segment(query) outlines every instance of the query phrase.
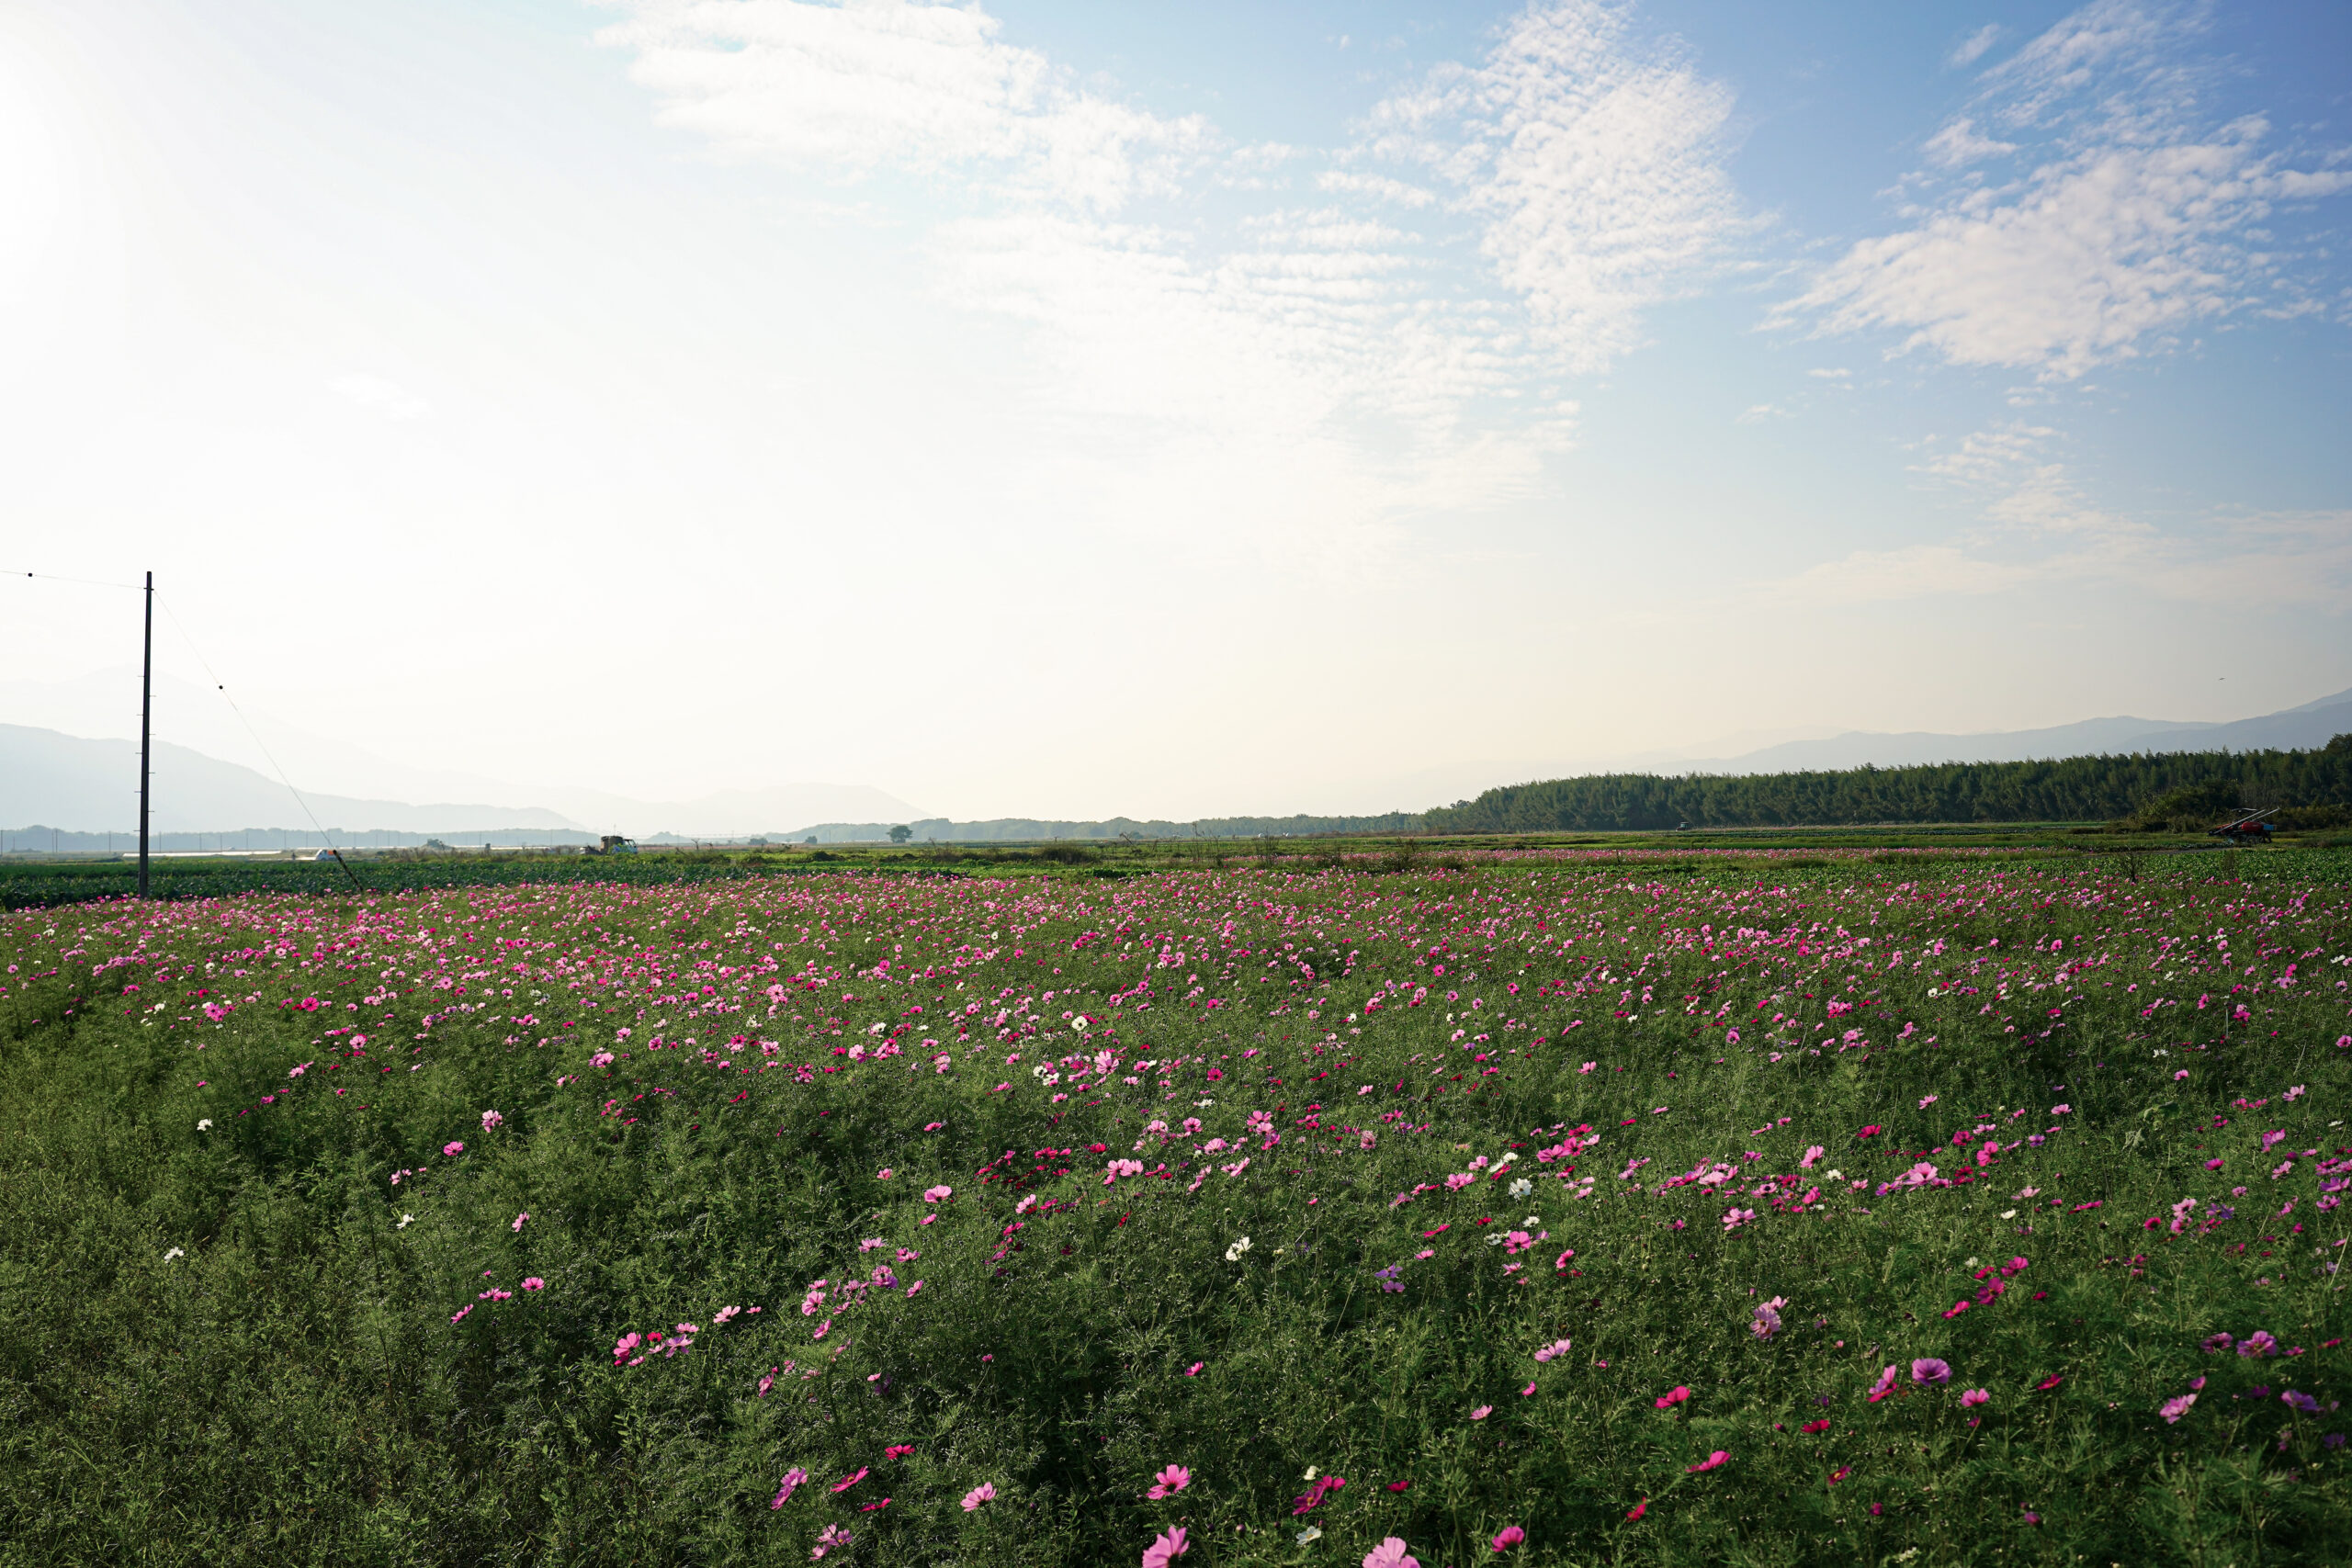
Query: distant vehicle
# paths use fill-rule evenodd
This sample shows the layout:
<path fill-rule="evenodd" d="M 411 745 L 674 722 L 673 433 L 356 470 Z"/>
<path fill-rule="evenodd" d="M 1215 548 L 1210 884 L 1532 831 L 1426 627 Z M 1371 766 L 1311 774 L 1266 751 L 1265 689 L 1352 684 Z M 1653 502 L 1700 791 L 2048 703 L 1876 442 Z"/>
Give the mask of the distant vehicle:
<path fill-rule="evenodd" d="M 2233 845 L 2248 843 L 2268 843 L 2274 831 L 2270 823 L 2259 819 L 2276 813 L 2274 807 L 2243 812 L 2232 821 L 2210 830 L 2211 836 L 2218 837 Z"/>
<path fill-rule="evenodd" d="M 333 849 L 321 849 L 308 858 L 315 862 L 342 862 L 342 857 L 339 851 Z"/>
<path fill-rule="evenodd" d="M 639 852 L 635 840 L 617 835 L 607 834 L 601 837 L 601 847 L 584 852 L 589 853 L 614 854 L 635 854 Z"/>

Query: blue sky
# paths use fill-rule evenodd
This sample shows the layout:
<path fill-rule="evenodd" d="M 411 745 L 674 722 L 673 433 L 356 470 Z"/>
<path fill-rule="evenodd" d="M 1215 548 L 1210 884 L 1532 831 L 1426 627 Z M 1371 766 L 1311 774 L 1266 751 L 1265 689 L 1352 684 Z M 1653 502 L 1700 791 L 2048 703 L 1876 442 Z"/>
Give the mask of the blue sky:
<path fill-rule="evenodd" d="M 875 784 L 940 813 L 1102 815 L 1414 807 L 1513 778 L 1846 728 L 2016 728 L 2105 714 L 2236 718 L 2352 686 L 2352 485 L 2343 437 L 2352 329 L 2352 13 L 2333 6 L 1276 5 L 673 3 L 130 3 L 103 9 L 34 4 L 0 23 L 0 347 L 11 359 L 0 567 L 114 580 L 153 565 L 220 671 L 256 706 L 318 733 L 317 787 L 367 794 L 365 747 L 487 794 L 560 778 L 662 796 L 807 778 Z M 119 595 L 21 586 L 0 618 L 9 714 L 86 734 L 121 734 L 124 705 L 87 698 L 123 660 Z"/>

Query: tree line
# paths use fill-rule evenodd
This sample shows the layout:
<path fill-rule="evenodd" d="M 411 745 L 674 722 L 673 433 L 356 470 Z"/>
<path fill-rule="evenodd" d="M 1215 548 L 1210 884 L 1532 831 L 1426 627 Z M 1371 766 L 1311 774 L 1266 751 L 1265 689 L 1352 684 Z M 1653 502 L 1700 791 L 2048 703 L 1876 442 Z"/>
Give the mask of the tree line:
<path fill-rule="evenodd" d="M 1747 775 L 1602 774 L 1496 787 L 1468 801 L 1422 814 L 1424 831 L 1445 833 L 1494 833 L 1725 827 L 1948 822 L 2112 821 L 2143 828 L 2207 826 L 2209 818 L 2239 807 L 2290 807 L 2320 822 L 2352 806 L 2352 735 L 2342 735 L 2321 750 L 2107 755 L 2010 762 L 1972 762 Z"/>

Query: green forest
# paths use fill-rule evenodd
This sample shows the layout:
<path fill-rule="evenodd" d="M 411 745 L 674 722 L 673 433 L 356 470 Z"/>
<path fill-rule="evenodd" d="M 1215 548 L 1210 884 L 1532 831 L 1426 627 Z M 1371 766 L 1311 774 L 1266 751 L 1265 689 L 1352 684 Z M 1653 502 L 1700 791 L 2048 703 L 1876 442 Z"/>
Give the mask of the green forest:
<path fill-rule="evenodd" d="M 1602 774 L 1497 787 L 1471 800 L 1425 813 L 1426 830 L 1447 834 L 1727 827 L 1947 822 L 2113 821 L 2144 829 L 2193 829 L 2241 807 L 2282 807 L 2321 827 L 2352 806 L 2352 736 L 2337 736 L 2323 750 L 2087 756 L 2052 761 L 1965 763 L 1751 775 Z"/>

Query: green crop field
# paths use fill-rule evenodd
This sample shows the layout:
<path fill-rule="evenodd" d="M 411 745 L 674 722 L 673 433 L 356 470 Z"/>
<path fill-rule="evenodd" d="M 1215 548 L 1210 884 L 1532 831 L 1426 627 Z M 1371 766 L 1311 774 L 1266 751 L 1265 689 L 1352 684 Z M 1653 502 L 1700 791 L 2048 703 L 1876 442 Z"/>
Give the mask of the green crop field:
<path fill-rule="evenodd" d="M 313 867 L 189 867 L 143 904 L 45 866 L 11 872 L 0 950 L 0 1562 L 1290 1564 L 2335 1563 L 2352 1560 L 2352 1365 L 2341 1275 L 2352 1156 L 2352 854 L 2328 848 L 2092 856 L 2057 827 L 2032 831 L 1232 846 L 366 865 L 338 890 Z"/>

